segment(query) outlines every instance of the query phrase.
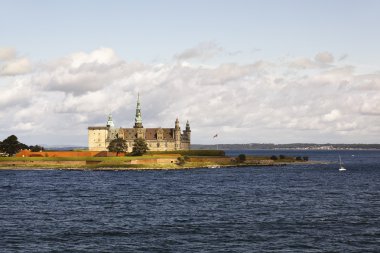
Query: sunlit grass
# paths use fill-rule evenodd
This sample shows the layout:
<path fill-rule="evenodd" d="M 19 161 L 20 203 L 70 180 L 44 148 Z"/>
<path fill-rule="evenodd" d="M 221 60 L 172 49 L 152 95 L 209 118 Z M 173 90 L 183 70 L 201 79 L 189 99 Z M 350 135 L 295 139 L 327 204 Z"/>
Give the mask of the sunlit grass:
<path fill-rule="evenodd" d="M 148 154 L 143 156 L 102 157 L 0 157 L 0 166 L 3 170 L 5 167 L 18 169 L 37 168 L 72 169 L 127 169 L 178 169 L 195 168 L 221 166 L 268 166 L 299 162 L 305 162 L 296 160 L 294 157 L 279 157 L 275 160 L 272 160 L 271 157 L 263 156 L 247 156 L 245 162 L 237 162 L 231 156 L 231 160 L 227 159 L 219 159 L 215 156 L 210 156 L 208 160 L 205 156 L 200 157 L 196 156 L 187 156 L 190 158 L 201 158 L 202 161 L 190 161 L 185 159 L 185 163 L 180 165 L 172 161 L 177 159 L 178 154 Z M 144 164 L 131 163 L 132 160 L 147 160 L 140 162 Z M 168 162 L 162 163 L 155 159 L 168 159 Z"/>

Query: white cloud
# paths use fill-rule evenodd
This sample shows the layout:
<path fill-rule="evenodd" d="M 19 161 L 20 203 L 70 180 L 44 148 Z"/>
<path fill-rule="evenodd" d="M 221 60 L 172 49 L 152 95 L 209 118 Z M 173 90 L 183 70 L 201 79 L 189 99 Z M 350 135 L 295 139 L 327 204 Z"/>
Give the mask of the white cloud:
<path fill-rule="evenodd" d="M 377 99 L 372 99 L 368 101 L 364 101 L 361 105 L 360 108 L 360 112 L 364 114 L 371 115 L 373 115 L 380 116 L 380 96 L 378 96 Z"/>
<path fill-rule="evenodd" d="M 29 131 L 33 130 L 33 128 L 37 127 L 30 122 L 24 123 L 20 122 L 22 123 L 18 123 L 13 129 L 17 131 Z"/>
<path fill-rule="evenodd" d="M 81 52 L 70 55 L 72 56 L 67 57 L 67 59 L 70 63 L 70 67 L 73 69 L 83 67 L 81 66 L 86 66 L 86 64 L 106 65 L 110 65 L 118 63 L 120 61 L 118 57 L 116 55 L 113 49 L 107 48 L 100 48 L 95 50 L 90 53 L 85 53 Z"/>
<path fill-rule="evenodd" d="M 36 66 L 35 71 L 21 76 L 9 77 L 0 94 L 0 104 L 3 109 L 0 114 L 0 133 L 5 138 L 7 134 L 30 136 L 38 136 L 43 139 L 33 142 L 56 144 L 63 140 L 67 144 L 86 144 L 86 132 L 89 125 L 105 124 L 107 114 L 112 112 L 117 126 L 132 127 L 137 93 L 141 94 L 143 121 L 145 127 L 173 127 L 175 117 L 179 117 L 182 125 L 189 119 L 193 130 L 193 143 L 210 143 L 214 134 L 219 132 L 218 142 L 232 143 L 241 142 L 334 142 L 344 135 L 346 142 L 372 142 L 374 136 L 379 137 L 378 128 L 374 127 L 380 125 L 380 76 L 379 72 L 356 75 L 355 66 L 339 63 L 332 65 L 333 60 L 326 55 L 315 60 L 301 57 L 294 68 L 295 59 L 286 59 L 284 63 L 280 64 L 264 60 L 253 61 L 247 64 L 229 63 L 213 64 L 196 64 L 184 61 L 154 64 L 145 64 L 138 62 L 129 62 L 122 59 L 112 49 L 100 48 L 88 53 L 80 52 Z M 199 52 L 193 55 L 202 56 Z"/>
<path fill-rule="evenodd" d="M 1 66 L 0 64 L 0 76 L 10 76 L 23 74 L 27 73 L 32 70 L 30 69 L 32 68 L 31 64 L 27 58 L 18 58 L 2 64 Z"/>
<path fill-rule="evenodd" d="M 16 57 L 16 50 L 13 48 L 0 48 L 0 61 L 7 61 L 12 59 Z"/>
<path fill-rule="evenodd" d="M 355 82 L 355 86 L 358 90 L 367 91 L 374 91 L 372 92 L 380 91 L 380 73 L 375 73 L 371 74 L 368 74 L 355 76 L 355 77 L 353 80 L 354 84 Z"/>
<path fill-rule="evenodd" d="M 29 86 L 27 81 L 23 79 L 18 79 L 20 80 L 16 80 L 9 86 L 2 88 L 0 95 L 0 105 L 2 110 L 10 110 L 11 108 L 15 108 L 18 106 L 22 106 L 22 107 L 30 105 L 31 99 L 30 95 L 32 94 L 31 87 Z"/>
<path fill-rule="evenodd" d="M 219 47 L 216 43 L 210 41 L 208 42 L 204 42 L 199 44 L 195 47 L 187 49 L 184 51 L 176 55 L 175 56 L 176 59 L 181 61 L 185 60 L 194 59 L 206 60 L 214 57 L 220 53 L 223 52 L 223 48 Z"/>
<path fill-rule="evenodd" d="M 329 122 L 334 121 L 340 118 L 341 114 L 339 110 L 333 109 L 335 110 L 333 110 L 327 114 L 326 113 L 323 117 L 323 120 Z"/>
<path fill-rule="evenodd" d="M 24 57 L 17 57 L 17 53 L 15 49 L 11 48 L 0 48 L 0 77 L 3 76 L 12 76 L 25 74 L 31 71 L 32 67 L 32 65 L 28 59 Z"/>
<path fill-rule="evenodd" d="M 340 122 L 338 123 L 337 124 L 337 131 L 351 131 L 356 130 L 356 129 L 358 126 L 359 125 L 355 122 Z"/>
<path fill-rule="evenodd" d="M 101 48 L 89 53 L 76 53 L 69 56 L 47 64 L 44 66 L 40 66 L 40 70 L 33 77 L 33 81 L 36 86 L 42 86 L 45 90 L 60 91 L 70 93 L 77 95 L 99 90 L 109 86 L 112 82 L 121 78 L 129 74 L 136 69 L 140 68 L 139 64 L 131 64 L 127 65 L 124 61 L 120 60 L 112 49 L 106 48 Z"/>
<path fill-rule="evenodd" d="M 334 62 L 334 57 L 331 53 L 327 52 L 320 52 L 315 55 L 314 59 L 306 58 L 308 57 L 303 57 L 297 58 L 289 62 L 288 65 L 290 68 L 301 69 L 318 69 L 330 67 Z"/>
<path fill-rule="evenodd" d="M 315 60 L 315 61 L 323 64 L 329 64 L 334 62 L 334 57 L 331 53 L 327 52 L 321 52 L 317 54 L 316 53 Z"/>
<path fill-rule="evenodd" d="M 316 68 L 318 66 L 313 60 L 306 58 L 298 58 L 289 63 L 289 67 L 299 69 L 307 69 Z"/>

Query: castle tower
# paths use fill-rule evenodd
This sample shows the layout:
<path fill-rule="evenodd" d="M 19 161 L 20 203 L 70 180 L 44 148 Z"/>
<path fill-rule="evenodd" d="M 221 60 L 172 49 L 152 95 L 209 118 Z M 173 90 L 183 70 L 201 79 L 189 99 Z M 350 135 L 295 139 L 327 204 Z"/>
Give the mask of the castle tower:
<path fill-rule="evenodd" d="M 178 118 L 176 118 L 175 125 L 174 133 L 175 145 L 175 150 L 180 150 L 181 148 L 181 132 L 179 124 L 179 122 Z"/>
<path fill-rule="evenodd" d="M 191 131 L 189 121 L 187 120 L 186 124 L 186 128 L 184 132 L 186 135 L 188 140 L 190 141 L 191 135 Z"/>
<path fill-rule="evenodd" d="M 112 114 L 109 114 L 106 126 L 108 127 L 106 128 L 113 128 L 114 127 L 114 123 L 112 118 Z"/>
<path fill-rule="evenodd" d="M 134 128 L 143 128 L 142 122 L 141 111 L 141 107 L 139 97 L 139 93 L 138 96 L 136 108 L 135 123 Z"/>
<path fill-rule="evenodd" d="M 177 116 L 175 123 L 175 130 L 180 130 L 179 121 L 178 117 Z"/>
<path fill-rule="evenodd" d="M 112 117 L 112 114 L 109 114 L 107 121 L 106 128 L 107 126 L 106 141 L 106 146 L 114 139 L 118 138 L 118 131 L 115 127 Z"/>

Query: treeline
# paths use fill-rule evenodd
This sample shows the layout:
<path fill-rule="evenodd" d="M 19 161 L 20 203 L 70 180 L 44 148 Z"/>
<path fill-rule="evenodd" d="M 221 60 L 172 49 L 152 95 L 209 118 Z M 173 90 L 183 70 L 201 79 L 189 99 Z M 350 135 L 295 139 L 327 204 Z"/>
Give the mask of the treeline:
<path fill-rule="evenodd" d="M 12 156 L 20 151 L 20 150 L 27 149 L 31 150 L 33 152 L 38 152 L 42 150 L 44 150 L 44 148 L 38 145 L 30 146 L 29 146 L 18 141 L 18 139 L 15 135 L 11 135 L 2 141 L 0 141 L 0 152 L 2 156 Z"/>
<path fill-rule="evenodd" d="M 282 144 L 260 143 L 251 143 L 249 144 L 224 144 L 212 145 L 192 144 L 191 147 L 193 149 L 197 149 L 201 150 L 206 149 L 211 149 L 234 150 L 267 149 L 321 149 L 327 147 L 333 149 L 380 149 L 380 144 L 331 144 L 329 143 L 325 144 L 303 143 Z"/>

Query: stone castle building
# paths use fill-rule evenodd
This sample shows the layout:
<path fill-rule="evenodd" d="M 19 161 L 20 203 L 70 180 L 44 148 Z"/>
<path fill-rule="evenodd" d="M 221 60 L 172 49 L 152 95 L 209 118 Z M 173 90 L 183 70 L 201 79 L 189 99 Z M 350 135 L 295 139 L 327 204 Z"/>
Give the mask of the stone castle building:
<path fill-rule="evenodd" d="M 116 138 L 122 138 L 127 142 L 128 148 L 128 152 L 132 151 L 134 140 L 137 138 L 141 138 L 145 139 L 150 151 L 163 151 L 186 150 L 190 149 L 191 132 L 189 122 L 187 121 L 185 129 L 181 134 L 178 117 L 176 120 L 174 128 L 144 128 L 142 122 L 140 101 L 138 95 L 134 128 L 116 128 L 110 114 L 106 126 L 92 126 L 88 127 L 88 147 L 90 151 L 107 151 L 108 146 L 111 141 Z"/>

